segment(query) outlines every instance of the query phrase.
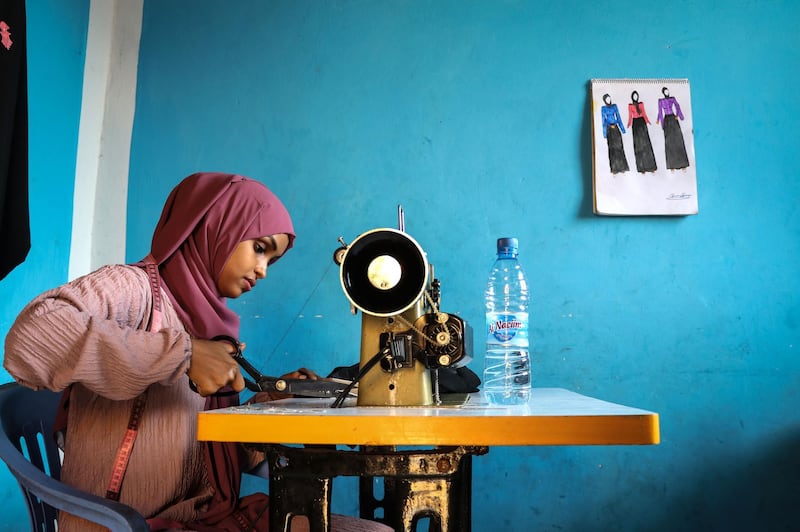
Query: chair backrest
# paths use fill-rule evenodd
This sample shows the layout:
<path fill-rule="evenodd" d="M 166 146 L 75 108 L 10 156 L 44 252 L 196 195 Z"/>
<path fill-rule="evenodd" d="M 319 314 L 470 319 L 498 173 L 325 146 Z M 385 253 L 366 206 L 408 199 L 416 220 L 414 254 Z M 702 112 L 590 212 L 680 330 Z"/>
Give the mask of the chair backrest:
<path fill-rule="evenodd" d="M 0 456 L 20 485 L 26 500 L 33 530 L 49 532 L 57 530 L 58 511 L 62 510 L 108 527 L 112 530 L 148 531 L 149 527 L 143 517 L 126 505 L 87 493 L 60 482 L 61 464 L 60 451 L 53 437 L 53 422 L 61 395 L 47 390 L 37 391 L 23 387 L 15 383 L 0 385 Z"/>

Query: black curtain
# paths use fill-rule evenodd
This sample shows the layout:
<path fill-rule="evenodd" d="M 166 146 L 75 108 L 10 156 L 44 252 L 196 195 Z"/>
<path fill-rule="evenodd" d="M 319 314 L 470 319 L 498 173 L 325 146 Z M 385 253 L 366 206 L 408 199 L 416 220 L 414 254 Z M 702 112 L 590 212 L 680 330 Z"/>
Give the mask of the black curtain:
<path fill-rule="evenodd" d="M 28 128 L 25 0 L 0 0 L 0 279 L 5 278 L 8 273 L 25 260 L 30 248 L 30 234 L 28 192 Z"/>

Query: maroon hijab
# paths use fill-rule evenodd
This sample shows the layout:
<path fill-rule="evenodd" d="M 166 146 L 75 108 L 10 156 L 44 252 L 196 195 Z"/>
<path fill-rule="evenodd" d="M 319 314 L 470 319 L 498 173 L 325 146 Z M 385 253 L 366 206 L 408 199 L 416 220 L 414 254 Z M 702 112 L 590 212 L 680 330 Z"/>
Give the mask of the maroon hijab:
<path fill-rule="evenodd" d="M 239 175 L 216 173 L 197 173 L 187 177 L 170 192 L 153 236 L 151 256 L 159 266 L 162 283 L 183 323 L 194 337 L 209 339 L 223 334 L 238 338 L 239 318 L 228 306 L 216 287 L 216 280 L 238 244 L 242 241 L 282 233 L 290 235 L 288 248 L 292 246 L 295 234 L 289 214 L 278 198 L 264 184 Z M 184 525 L 196 531 L 240 530 L 243 525 L 258 523 L 255 529 L 265 529 L 268 521 L 268 496 L 256 493 L 239 500 L 241 465 L 238 445 L 233 443 L 209 442 L 204 446 L 208 479 L 214 489 L 214 496 L 199 521 Z M 205 406 L 206 410 L 238 405 L 237 395 L 208 396 Z M 149 521 L 153 530 L 184 527 L 177 523 L 165 522 L 157 518 Z"/>
<path fill-rule="evenodd" d="M 187 177 L 175 187 L 168 197 L 153 236 L 151 254 L 158 265 L 163 282 L 180 318 L 189 331 L 196 337 L 207 339 L 223 334 L 238 338 L 239 320 L 237 315 L 227 307 L 226 301 L 218 292 L 216 280 L 235 249 L 241 241 L 282 233 L 289 234 L 289 249 L 295 237 L 290 215 L 280 201 L 263 183 L 238 175 L 215 173 L 197 173 Z"/>

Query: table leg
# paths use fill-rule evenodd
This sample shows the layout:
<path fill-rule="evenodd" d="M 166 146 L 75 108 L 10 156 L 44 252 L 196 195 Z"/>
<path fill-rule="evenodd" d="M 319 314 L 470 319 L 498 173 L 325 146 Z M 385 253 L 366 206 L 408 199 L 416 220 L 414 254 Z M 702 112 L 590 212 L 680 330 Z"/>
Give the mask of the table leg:
<path fill-rule="evenodd" d="M 471 460 L 473 454 L 484 454 L 487 449 L 458 447 L 449 450 L 417 451 L 407 456 L 408 462 L 400 460 L 402 455 L 388 448 L 364 448 L 364 454 L 381 453 L 396 459 L 384 469 L 381 477 L 362 475 L 359 482 L 360 517 L 380 521 L 400 531 L 414 531 L 421 519 L 429 518 L 429 532 L 469 532 L 471 528 Z M 376 489 L 382 485 L 383 496 L 376 495 Z"/>
<path fill-rule="evenodd" d="M 308 519 L 310 532 L 330 532 L 332 481 L 331 477 L 321 477 L 301 472 L 312 471 L 311 464 L 305 461 L 303 453 L 291 453 L 291 465 L 287 457 L 273 452 L 269 455 L 270 465 L 269 491 L 270 495 L 270 530 L 278 532 L 290 532 L 292 517 L 305 515 Z"/>
<path fill-rule="evenodd" d="M 311 532 L 329 532 L 332 488 L 332 478 L 338 476 L 360 476 L 359 491 L 360 514 L 362 518 L 383 522 L 399 532 L 411 532 L 422 518 L 430 518 L 431 532 L 469 532 L 471 525 L 471 457 L 489 452 L 487 447 L 451 447 L 428 450 L 407 450 L 399 451 L 392 447 L 364 447 L 356 451 L 340 450 L 330 446 L 289 447 L 280 445 L 264 445 L 259 447 L 266 452 L 270 471 L 270 530 L 288 532 L 291 518 L 302 514 L 309 518 Z M 375 486 L 383 482 L 383 497 L 375 496 Z"/>

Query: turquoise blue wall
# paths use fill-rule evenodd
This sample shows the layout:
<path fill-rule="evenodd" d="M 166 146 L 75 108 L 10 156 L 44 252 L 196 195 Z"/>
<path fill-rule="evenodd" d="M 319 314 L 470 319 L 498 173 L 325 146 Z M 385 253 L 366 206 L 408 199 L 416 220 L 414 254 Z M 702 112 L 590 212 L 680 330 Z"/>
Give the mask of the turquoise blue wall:
<path fill-rule="evenodd" d="M 144 256 L 164 197 L 180 177 L 197 170 L 233 171 L 263 179 L 283 198 L 296 219 L 297 245 L 253 295 L 236 302 L 250 356 L 272 374 L 304 365 L 323 371 L 357 359 L 359 319 L 351 317 L 330 258 L 339 235 L 350 241 L 363 230 L 396 224 L 396 204 L 405 206 L 407 230 L 423 245 L 443 282 L 443 307 L 481 324 L 481 294 L 497 235 L 516 234 L 534 291 L 533 327 L 534 386 L 557 386 L 660 413 L 663 442 L 655 447 L 496 448 L 474 462 L 474 530 L 742 530 L 789 529 L 797 522 L 796 479 L 800 476 L 798 394 L 800 219 L 797 206 L 799 158 L 793 122 L 799 113 L 800 7 L 791 2 L 561 2 L 546 6 L 521 1 L 227 2 L 145 1 L 129 198 L 128 260 Z M 599 218 L 592 215 L 588 80 L 594 77 L 688 77 L 692 83 L 700 215 L 686 218 Z M 31 45 L 33 230 L 34 248 L 28 262 L 2 282 L 4 331 L 25 300 L 66 278 L 73 171 L 88 1 L 64 7 L 51 2 L 29 7 L 29 21 L 48 37 Z M 336 511 L 355 512 L 354 484 L 340 481 L 334 495 Z M 0 489 L 19 525 L 12 485 L 7 479 Z M 474 368 L 479 369 L 483 354 L 478 344 Z"/>
<path fill-rule="evenodd" d="M 0 337 L 4 338 L 8 329 L 23 306 L 37 294 L 67 280 L 69 259 L 72 217 L 72 204 L 89 6 L 89 0 L 56 1 L 36 0 L 27 2 L 28 76 L 29 104 L 29 185 L 32 246 L 26 261 L 0 282 Z M 21 492 L 4 464 L 0 469 L 0 530 L 19 531 L 29 526 Z M 10 376 L 0 367 L 0 383 L 11 380 Z"/>
<path fill-rule="evenodd" d="M 443 307 L 481 325 L 482 291 L 497 236 L 515 234 L 533 287 L 534 385 L 562 387 L 660 413 L 663 444 L 653 447 L 496 448 L 475 461 L 474 530 L 750 530 L 788 527 L 798 519 L 796 480 L 799 474 L 800 234 L 796 89 L 800 84 L 800 6 L 791 2 L 662 2 L 384 1 L 195 3 L 145 1 L 132 157 L 128 244 L 132 261 L 144 255 L 161 201 L 181 176 L 197 170 L 236 171 L 262 179 L 278 192 L 293 213 L 298 234 L 296 249 L 275 267 L 259 291 L 236 303 L 250 355 L 269 373 L 307 365 L 321 371 L 357 360 L 359 319 L 351 317 L 330 258 L 339 235 L 350 241 L 363 230 L 396 224 L 396 204 L 404 205 L 407 231 L 422 243 L 443 282 Z M 687 77 L 692 85 L 700 215 L 682 218 L 600 218 L 592 215 L 588 79 L 595 77 Z M 333 495 L 339 511 L 352 511 L 354 498 L 347 483 Z M 479 369 L 484 354 L 478 345 L 475 367 Z"/>

